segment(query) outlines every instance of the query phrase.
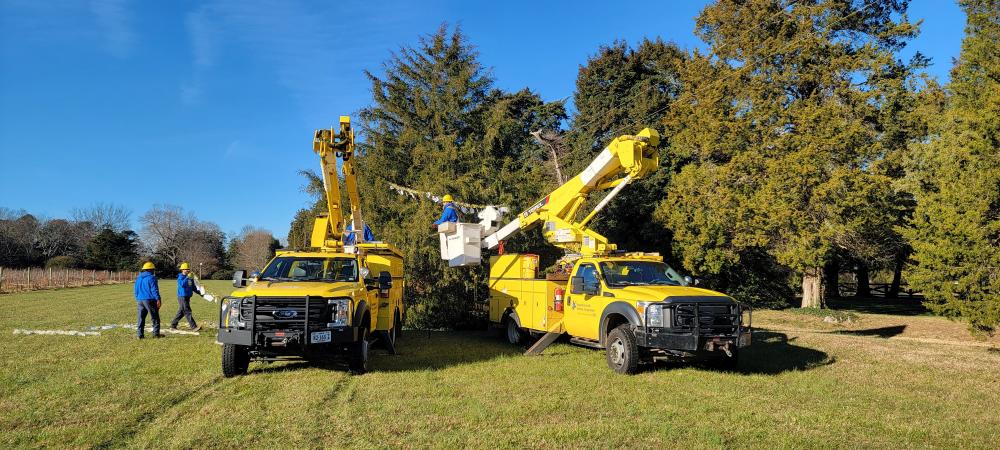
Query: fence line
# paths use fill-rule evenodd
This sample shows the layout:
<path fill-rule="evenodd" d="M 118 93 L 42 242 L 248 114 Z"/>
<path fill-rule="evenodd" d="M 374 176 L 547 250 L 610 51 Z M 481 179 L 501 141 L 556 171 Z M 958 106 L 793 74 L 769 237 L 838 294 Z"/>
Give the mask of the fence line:
<path fill-rule="evenodd" d="M 869 283 L 870 297 L 887 297 L 891 288 L 891 283 Z M 845 282 L 838 283 L 839 293 L 841 297 L 848 297 L 855 296 L 857 292 L 857 283 Z M 902 284 L 898 287 L 897 298 L 913 298 L 922 297 L 921 293 L 915 291 L 906 284 Z"/>
<path fill-rule="evenodd" d="M 53 268 L 32 268 L 16 269 L 0 267 L 0 293 L 21 292 L 44 289 L 51 289 L 97 285 L 130 283 L 134 281 L 138 273 L 134 271 L 114 271 L 79 269 Z"/>

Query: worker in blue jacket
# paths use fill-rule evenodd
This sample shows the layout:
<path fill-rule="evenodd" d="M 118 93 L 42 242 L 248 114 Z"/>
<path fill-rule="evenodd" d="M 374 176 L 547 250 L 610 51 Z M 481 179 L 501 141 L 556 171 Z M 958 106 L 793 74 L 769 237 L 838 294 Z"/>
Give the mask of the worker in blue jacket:
<path fill-rule="evenodd" d="M 160 333 L 160 321 L 158 311 L 161 305 L 161 299 L 158 287 L 158 281 L 152 271 L 156 269 L 152 262 L 146 262 L 142 267 L 142 271 L 136 279 L 134 286 L 134 293 L 137 304 L 137 339 L 143 339 L 144 335 L 145 320 L 147 313 L 151 316 L 153 337 L 158 338 L 163 337 Z"/>
<path fill-rule="evenodd" d="M 178 275 L 177 284 L 177 293 L 179 308 L 177 313 L 171 322 L 170 327 L 172 330 L 176 330 L 181 318 L 185 317 L 191 330 L 196 332 L 201 329 L 194 320 L 190 304 L 190 300 L 194 293 L 204 296 L 204 289 L 196 283 L 195 278 L 191 275 L 190 267 L 187 262 L 183 262 L 180 266 L 181 273 Z"/>
<path fill-rule="evenodd" d="M 438 225 L 447 222 L 459 222 L 460 220 L 457 210 L 457 207 L 454 203 L 454 199 L 450 194 L 446 194 L 442 199 L 444 203 L 441 217 L 430 226 L 436 230 Z"/>
<path fill-rule="evenodd" d="M 343 238 L 344 245 L 355 245 L 356 240 L 356 236 L 353 230 L 353 217 L 348 219 Z M 364 230 L 364 242 L 372 242 L 376 240 L 373 232 L 366 222 L 363 227 Z"/>

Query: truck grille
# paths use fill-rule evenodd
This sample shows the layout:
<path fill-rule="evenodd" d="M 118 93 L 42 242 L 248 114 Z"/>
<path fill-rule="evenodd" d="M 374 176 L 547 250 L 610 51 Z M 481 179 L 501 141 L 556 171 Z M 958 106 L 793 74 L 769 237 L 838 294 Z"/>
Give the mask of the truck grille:
<path fill-rule="evenodd" d="M 691 303 L 689 304 L 675 304 L 674 309 L 672 328 L 689 331 L 693 331 L 694 324 L 697 316 L 698 328 L 698 333 L 704 335 L 730 335 L 736 333 L 741 318 L 738 306 L 730 304 L 717 304 Z"/>
<path fill-rule="evenodd" d="M 253 316 L 254 331 L 261 331 L 283 330 L 292 331 L 305 331 L 306 324 L 308 323 L 309 330 L 325 328 L 330 318 L 329 309 L 324 298 L 309 298 L 307 303 L 307 297 L 253 297 L 243 301 L 241 308 L 241 316 L 246 320 Z"/>

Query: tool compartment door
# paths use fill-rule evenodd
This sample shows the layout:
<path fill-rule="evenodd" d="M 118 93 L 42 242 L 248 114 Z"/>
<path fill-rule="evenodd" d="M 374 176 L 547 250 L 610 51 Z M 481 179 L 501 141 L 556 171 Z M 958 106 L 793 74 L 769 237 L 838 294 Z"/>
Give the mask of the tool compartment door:
<path fill-rule="evenodd" d="M 368 298 L 369 306 L 375 315 L 373 317 L 376 321 L 374 329 L 379 330 L 390 330 L 393 324 L 394 316 L 397 312 L 402 316 L 402 303 L 403 281 L 402 260 L 395 255 L 370 253 L 364 256 L 364 262 L 370 271 L 370 276 L 376 278 L 381 272 L 386 271 L 392 275 L 392 284 L 387 297 L 380 296 L 377 289 L 372 290 Z"/>

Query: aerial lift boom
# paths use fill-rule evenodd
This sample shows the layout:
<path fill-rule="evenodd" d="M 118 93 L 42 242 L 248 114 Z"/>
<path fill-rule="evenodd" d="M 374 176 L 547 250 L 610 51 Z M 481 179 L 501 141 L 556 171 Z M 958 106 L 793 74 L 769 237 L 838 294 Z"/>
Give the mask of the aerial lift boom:
<path fill-rule="evenodd" d="M 318 216 L 315 220 L 311 241 L 311 247 L 337 249 L 342 248 L 345 231 L 345 222 L 341 202 L 341 196 L 337 166 L 337 158 L 341 159 L 345 185 L 350 206 L 351 229 L 350 233 L 355 233 L 355 243 L 364 242 L 364 227 L 357 184 L 357 173 L 354 160 L 355 142 L 349 116 L 340 116 L 340 133 L 333 129 L 315 130 L 313 145 L 314 152 L 320 155 L 325 195 L 327 204 L 328 214 Z"/>
<path fill-rule="evenodd" d="M 558 187 L 497 231 L 492 228 L 492 221 L 497 219 L 495 209 L 480 213 L 481 224 L 443 224 L 438 228 L 442 236 L 442 256 L 453 266 L 478 264 L 480 260 L 479 248 L 493 249 L 516 232 L 528 230 L 541 225 L 544 238 L 552 245 L 564 249 L 567 253 L 585 256 L 602 255 L 618 248 L 605 237 L 587 226 L 596 215 L 627 185 L 655 171 L 659 165 L 656 147 L 659 143 L 659 135 L 654 129 L 646 128 L 636 135 L 624 135 L 616 138 L 579 174 Z M 592 192 L 611 189 L 589 214 L 578 220 L 577 214 Z"/>

